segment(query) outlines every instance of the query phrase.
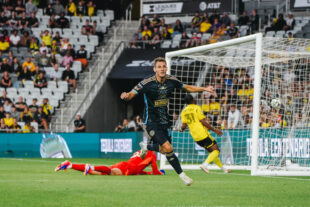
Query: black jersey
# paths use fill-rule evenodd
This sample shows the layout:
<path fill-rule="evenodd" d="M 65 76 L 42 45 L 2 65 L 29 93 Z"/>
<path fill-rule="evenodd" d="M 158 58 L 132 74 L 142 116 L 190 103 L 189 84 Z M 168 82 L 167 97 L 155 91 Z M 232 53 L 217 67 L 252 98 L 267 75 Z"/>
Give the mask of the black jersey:
<path fill-rule="evenodd" d="M 155 76 L 148 78 L 143 80 L 134 87 L 133 91 L 137 94 L 144 94 L 145 107 L 144 124 L 150 124 L 152 123 L 165 125 L 169 125 L 168 105 L 169 99 L 172 93 L 175 88 L 183 88 L 183 84 L 174 76 L 167 75 L 165 82 L 161 83 L 158 82 Z"/>

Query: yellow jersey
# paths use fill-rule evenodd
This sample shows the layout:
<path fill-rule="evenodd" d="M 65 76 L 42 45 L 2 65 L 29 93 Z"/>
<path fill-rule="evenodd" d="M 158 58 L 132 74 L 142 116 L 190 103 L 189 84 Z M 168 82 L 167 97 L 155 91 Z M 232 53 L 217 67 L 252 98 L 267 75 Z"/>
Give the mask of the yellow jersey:
<path fill-rule="evenodd" d="M 212 24 L 211 23 L 203 22 L 202 22 L 200 26 L 200 30 L 202 33 L 206 32 L 211 28 Z"/>
<path fill-rule="evenodd" d="M 148 31 L 143 31 L 142 33 L 142 37 L 144 37 L 145 35 L 149 35 L 147 36 L 152 37 L 152 33 L 151 30 L 146 30 Z"/>
<path fill-rule="evenodd" d="M 200 141 L 208 137 L 212 137 L 211 136 L 208 130 L 200 121 L 200 120 L 205 119 L 205 117 L 200 106 L 194 104 L 190 104 L 185 108 L 184 108 L 181 114 L 182 123 L 186 123 L 189 128 L 191 136 L 192 136 L 195 142 Z"/>
<path fill-rule="evenodd" d="M 44 34 L 42 37 L 42 42 L 44 42 L 46 46 L 51 46 L 51 42 L 52 40 L 50 35 L 45 36 Z"/>
<path fill-rule="evenodd" d="M 5 41 L 6 42 L 0 42 L 0 50 L 3 51 L 7 50 L 10 46 L 10 44 L 9 43 Z"/>
<path fill-rule="evenodd" d="M 25 66 L 31 71 L 29 72 L 34 72 L 35 70 L 35 65 L 32 61 L 30 62 L 25 61 L 22 66 L 23 69 Z"/>
<path fill-rule="evenodd" d="M 5 118 L 3 118 L 4 122 L 5 125 L 9 127 L 10 127 L 14 124 L 14 120 L 11 116 L 9 119 Z"/>
<path fill-rule="evenodd" d="M 267 122 L 263 122 L 261 125 L 262 128 L 267 128 L 271 126 L 271 124 Z"/>
<path fill-rule="evenodd" d="M 210 104 L 202 104 L 202 108 L 203 112 L 208 113 L 210 113 Z"/>
<path fill-rule="evenodd" d="M 31 126 L 24 125 L 23 129 L 23 133 L 31 133 Z"/>
<path fill-rule="evenodd" d="M 52 106 L 48 104 L 47 105 L 41 104 L 42 109 L 43 107 L 43 112 L 47 115 L 49 115 L 50 114 L 52 110 Z"/>
<path fill-rule="evenodd" d="M 214 102 L 216 103 L 210 103 L 210 110 L 213 115 L 218 115 L 221 109 L 219 102 Z"/>

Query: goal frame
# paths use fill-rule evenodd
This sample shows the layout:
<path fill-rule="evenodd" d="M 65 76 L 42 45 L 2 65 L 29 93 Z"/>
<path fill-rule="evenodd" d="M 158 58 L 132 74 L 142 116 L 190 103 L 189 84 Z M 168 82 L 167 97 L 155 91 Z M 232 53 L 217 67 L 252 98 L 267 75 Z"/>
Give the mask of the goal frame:
<path fill-rule="evenodd" d="M 258 33 L 251 35 L 247 36 L 216 43 L 185 49 L 169 52 L 165 54 L 168 70 L 168 74 L 172 73 L 171 72 L 171 58 L 182 55 L 186 55 L 202 51 L 206 51 L 218 48 L 231 46 L 252 41 L 255 42 L 255 69 L 254 76 L 255 74 L 254 83 L 253 111 L 252 134 L 251 133 L 252 141 L 252 147 L 251 162 L 251 166 L 229 166 L 233 169 L 251 170 L 251 175 L 282 175 L 287 176 L 291 175 L 294 176 L 299 175 L 303 176 L 310 175 L 309 172 L 301 171 L 281 171 L 259 170 L 258 167 L 258 153 L 259 131 L 259 114 L 261 87 L 261 76 L 263 44 L 263 37 L 262 33 Z M 171 167 L 166 165 L 166 158 L 162 154 L 161 159 L 160 167 L 163 168 L 168 169 Z M 199 169 L 199 165 L 184 165 L 183 168 L 186 169 Z"/>
<path fill-rule="evenodd" d="M 227 47 L 244 43 L 249 42 L 255 42 L 255 47 L 254 86 L 253 109 L 252 130 L 251 134 L 252 142 L 251 165 L 247 166 L 238 166 L 234 165 L 228 166 L 232 169 L 251 170 L 251 176 L 310 176 L 310 169 L 303 167 L 292 168 L 284 170 L 283 169 L 275 170 L 266 169 L 258 166 L 259 130 L 260 109 L 261 89 L 261 85 L 262 77 L 261 73 L 262 67 L 263 40 L 263 33 L 257 33 L 255 34 L 238 38 L 216 43 L 185 49 L 169 52 L 165 54 L 168 70 L 167 74 L 171 74 L 171 59 L 176 56 L 187 55 L 194 53 L 211 50 L 213 49 Z M 172 169 L 171 166 L 166 164 L 166 157 L 161 154 L 160 169 Z M 199 169 L 199 165 L 195 164 L 186 164 L 182 165 L 183 169 Z M 216 166 L 211 165 L 209 169 L 216 169 Z"/>

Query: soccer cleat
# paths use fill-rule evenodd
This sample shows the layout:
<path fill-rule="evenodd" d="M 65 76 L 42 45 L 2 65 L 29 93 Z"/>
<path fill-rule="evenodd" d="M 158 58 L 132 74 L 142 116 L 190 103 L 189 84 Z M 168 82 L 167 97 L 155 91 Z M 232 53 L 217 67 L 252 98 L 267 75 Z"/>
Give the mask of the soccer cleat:
<path fill-rule="evenodd" d="M 204 165 L 201 165 L 200 167 L 205 173 L 209 173 L 209 169 Z"/>
<path fill-rule="evenodd" d="M 163 175 L 167 174 L 166 173 L 165 170 L 161 169 L 160 171 L 162 174 Z"/>
<path fill-rule="evenodd" d="M 230 169 L 226 169 L 222 172 L 227 173 L 231 173 L 232 170 Z"/>
<path fill-rule="evenodd" d="M 141 149 L 140 158 L 143 159 L 144 159 L 148 151 L 147 146 L 147 144 L 143 142 L 140 142 L 139 145 Z"/>
<path fill-rule="evenodd" d="M 91 165 L 90 164 L 86 164 L 85 166 L 84 173 L 85 176 L 89 174 L 93 174 L 92 173 Z"/>
<path fill-rule="evenodd" d="M 63 162 L 55 168 L 55 171 L 66 170 L 67 170 L 68 166 L 72 164 L 67 160 Z"/>
<path fill-rule="evenodd" d="M 183 171 L 180 175 L 179 173 L 179 176 L 184 183 L 188 186 L 192 185 L 193 181 L 190 177 L 188 177 Z"/>

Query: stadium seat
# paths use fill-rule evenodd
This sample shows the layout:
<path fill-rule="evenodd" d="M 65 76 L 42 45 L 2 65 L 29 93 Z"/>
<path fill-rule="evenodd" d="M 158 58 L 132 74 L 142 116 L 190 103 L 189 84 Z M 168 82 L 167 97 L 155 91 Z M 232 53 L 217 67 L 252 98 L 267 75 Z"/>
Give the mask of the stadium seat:
<path fill-rule="evenodd" d="M 23 84 L 25 88 L 34 88 L 34 84 L 33 81 L 27 80 L 25 80 Z"/>
<path fill-rule="evenodd" d="M 7 88 L 7 90 L 6 88 L 7 94 L 12 94 L 13 95 L 17 94 L 17 89 L 12 87 L 11 88 Z"/>
<path fill-rule="evenodd" d="M 50 88 L 42 88 L 41 91 L 42 96 L 52 96 L 53 94 L 53 90 Z"/>
<path fill-rule="evenodd" d="M 239 30 L 240 32 L 239 33 L 241 37 L 244 36 L 246 36 L 248 32 L 249 27 L 246 25 L 242 25 Z"/>
<path fill-rule="evenodd" d="M 25 124 L 25 122 L 18 122 L 18 125 L 20 125 L 21 129 L 22 130 Z"/>
<path fill-rule="evenodd" d="M 101 20 L 99 16 L 94 16 L 90 18 L 90 21 L 92 24 L 95 20 L 97 23 L 98 24 L 102 23 L 101 22 Z"/>
<path fill-rule="evenodd" d="M 48 88 L 52 90 L 56 89 L 57 88 L 57 84 L 56 81 L 48 81 Z"/>
<path fill-rule="evenodd" d="M 78 42 L 80 43 L 87 44 L 88 40 L 88 39 L 87 35 L 80 35 L 78 38 Z"/>
<path fill-rule="evenodd" d="M 102 10 L 97 10 L 97 16 L 104 16 L 104 11 Z"/>
<path fill-rule="evenodd" d="M 40 97 L 41 95 L 40 89 L 38 88 L 33 88 L 30 92 L 31 96 L 34 97 Z"/>
<path fill-rule="evenodd" d="M 63 30 L 63 36 L 67 37 L 68 36 L 72 36 L 73 35 L 72 30 L 71 28 L 66 28 L 64 29 Z"/>
<path fill-rule="evenodd" d="M 61 86 L 60 88 L 54 89 L 53 92 L 53 98 L 59 100 L 63 100 L 64 99 L 64 95 L 65 91 L 64 92 L 64 87 L 62 88 Z"/>
<path fill-rule="evenodd" d="M 53 35 L 53 36 L 57 33 L 55 32 L 59 32 L 61 36 L 63 34 L 62 31 L 62 29 L 58 28 L 54 28 L 52 29 Z"/>
<path fill-rule="evenodd" d="M 161 48 L 170 48 L 171 44 L 171 40 L 164 40 L 161 45 Z"/>
<path fill-rule="evenodd" d="M 181 40 L 182 36 L 181 34 L 175 34 L 173 38 L 173 40 Z"/>
<path fill-rule="evenodd" d="M 171 47 L 174 48 L 178 48 L 180 45 L 180 40 L 173 40 L 172 43 Z"/>
<path fill-rule="evenodd" d="M 275 31 L 268 31 L 265 36 L 268 37 L 274 37 L 275 33 Z"/>
<path fill-rule="evenodd" d="M 201 41 L 205 41 L 209 39 L 211 35 L 210 33 L 204 33 L 202 36 Z"/>
<path fill-rule="evenodd" d="M 5 91 L 5 88 L 0 87 L 0 94 L 2 97 L 3 91 Z"/>
<path fill-rule="evenodd" d="M 88 20 L 90 21 L 90 17 L 88 16 L 82 16 L 81 20 L 81 24 L 84 25 L 85 25 L 87 19 Z"/>
<path fill-rule="evenodd" d="M 93 44 L 91 45 L 97 46 L 99 43 L 98 36 L 96 35 L 90 35 L 89 38 L 89 44 Z"/>
<path fill-rule="evenodd" d="M 106 10 L 104 11 L 107 17 L 109 17 L 110 20 L 114 20 L 114 11 L 112 10 Z"/>
<path fill-rule="evenodd" d="M 58 107 L 59 105 L 59 101 L 57 99 L 53 98 L 52 97 L 49 101 L 49 102 L 53 109 Z"/>
<path fill-rule="evenodd" d="M 8 92 L 7 97 L 11 99 L 11 101 L 16 102 L 18 100 L 19 96 L 20 95 L 11 93 L 9 94 Z"/>
<path fill-rule="evenodd" d="M 34 126 L 35 132 L 38 132 L 38 123 L 36 122 L 31 122 L 30 124 L 33 128 Z"/>
<path fill-rule="evenodd" d="M 29 95 L 29 91 L 33 89 L 31 88 L 19 88 L 18 91 L 19 95 L 25 97 L 27 97 Z"/>
<path fill-rule="evenodd" d="M 68 83 L 65 81 L 58 81 L 57 85 L 58 83 L 58 88 L 62 89 L 63 92 L 66 93 L 68 92 Z"/>

